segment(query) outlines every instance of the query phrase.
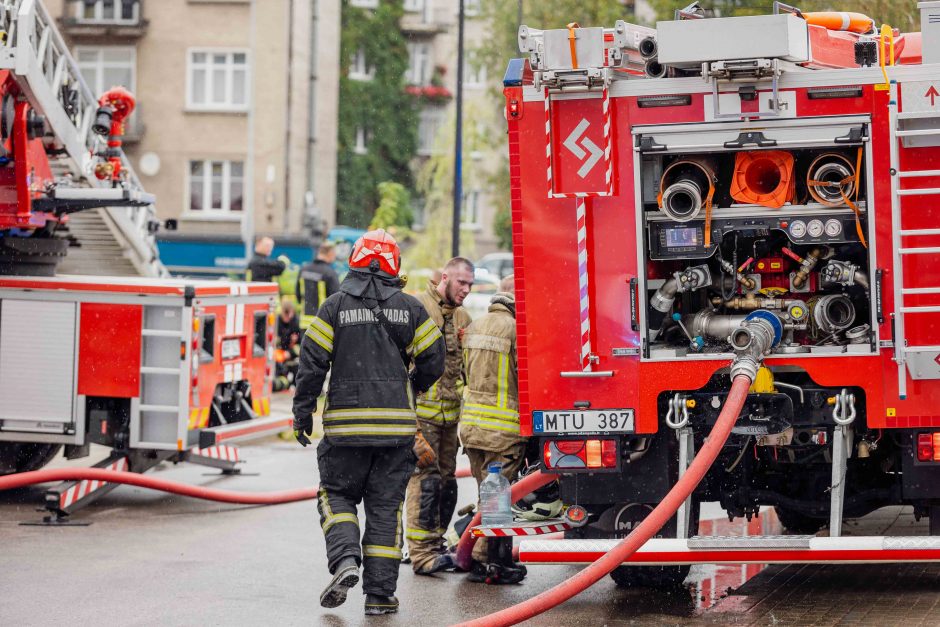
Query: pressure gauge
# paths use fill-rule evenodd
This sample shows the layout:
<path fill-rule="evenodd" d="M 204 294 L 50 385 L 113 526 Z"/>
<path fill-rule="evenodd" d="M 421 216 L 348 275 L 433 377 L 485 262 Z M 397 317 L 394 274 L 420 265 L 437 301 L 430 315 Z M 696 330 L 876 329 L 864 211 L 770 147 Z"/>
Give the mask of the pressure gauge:
<path fill-rule="evenodd" d="M 803 238 L 806 234 L 806 223 L 800 220 L 796 220 L 790 223 L 789 229 L 789 233 L 791 237 L 798 239 Z"/>
<path fill-rule="evenodd" d="M 818 238 L 822 236 L 824 232 L 824 226 L 823 221 L 816 219 L 810 221 L 807 225 L 807 232 L 811 238 Z"/>
<path fill-rule="evenodd" d="M 842 225 L 840 221 L 836 219 L 829 219 L 825 224 L 825 232 L 827 236 L 831 237 L 835 237 L 839 236 L 842 232 Z"/>

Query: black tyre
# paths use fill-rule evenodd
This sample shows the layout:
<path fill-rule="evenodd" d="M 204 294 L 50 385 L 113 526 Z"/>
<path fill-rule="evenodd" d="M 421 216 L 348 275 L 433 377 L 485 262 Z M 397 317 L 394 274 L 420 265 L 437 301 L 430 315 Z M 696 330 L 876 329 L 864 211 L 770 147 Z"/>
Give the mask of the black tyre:
<path fill-rule="evenodd" d="M 931 505 L 929 509 L 929 536 L 940 536 L 940 505 Z"/>
<path fill-rule="evenodd" d="M 642 587 L 660 589 L 669 589 L 681 586 L 690 571 L 690 565 L 680 566 L 645 567 L 619 566 L 609 574 L 618 587 Z"/>
<path fill-rule="evenodd" d="M 32 471 L 40 469 L 52 461 L 62 448 L 62 444 L 22 443 L 0 443 L 0 475 Z"/>
<path fill-rule="evenodd" d="M 668 590 L 681 586 L 690 572 L 691 566 L 686 565 L 678 566 L 621 566 L 616 568 L 609 574 L 618 587 L 642 587 L 663 590 Z M 690 524 L 689 535 L 694 536 L 698 533 L 700 506 L 698 501 L 693 499 L 690 517 Z M 664 531 L 668 537 L 674 537 L 676 528 L 675 517 L 664 527 Z M 648 509 L 652 510 L 651 504 Z"/>
<path fill-rule="evenodd" d="M 775 506 L 776 513 L 778 518 L 785 529 L 793 533 L 805 535 L 813 535 L 825 526 L 827 521 L 823 519 L 810 517 L 800 512 L 779 506 Z"/>

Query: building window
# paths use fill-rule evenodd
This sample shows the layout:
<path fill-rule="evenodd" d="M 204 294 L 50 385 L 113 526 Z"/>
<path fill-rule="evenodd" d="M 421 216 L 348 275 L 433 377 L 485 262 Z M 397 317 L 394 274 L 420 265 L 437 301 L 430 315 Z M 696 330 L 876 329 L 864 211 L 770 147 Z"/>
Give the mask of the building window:
<path fill-rule="evenodd" d="M 369 131 L 364 127 L 356 127 L 355 143 L 353 149 L 354 153 L 360 155 L 364 155 L 368 153 Z"/>
<path fill-rule="evenodd" d="M 189 210 L 194 213 L 207 214 L 223 214 L 233 212 L 241 212 L 243 208 L 244 179 L 243 162 L 239 161 L 205 160 L 191 160 L 189 164 Z"/>
<path fill-rule="evenodd" d="M 413 42 L 407 44 L 409 56 L 409 67 L 406 75 L 406 79 L 409 84 L 423 86 L 429 84 L 432 70 L 430 55 L 430 44 L 423 42 Z"/>
<path fill-rule="evenodd" d="M 480 15 L 481 5 L 481 0 L 463 0 L 464 8 L 464 12 L 466 16 L 472 17 Z"/>
<path fill-rule="evenodd" d="M 369 81 L 374 78 L 375 70 L 374 66 L 369 65 L 366 58 L 365 50 L 360 47 L 354 55 L 349 68 L 349 77 L 351 80 L 364 81 Z"/>
<path fill-rule="evenodd" d="M 413 12 L 420 12 L 424 10 L 425 6 L 425 0 L 404 0 L 403 5 L 404 11 Z"/>
<path fill-rule="evenodd" d="M 378 7 L 378 0 L 350 0 L 350 4 L 355 7 L 364 8 L 374 9 Z"/>
<path fill-rule="evenodd" d="M 190 50 L 188 59 L 187 108 L 196 110 L 219 111 L 243 111 L 247 109 L 248 97 L 248 60 L 246 51 Z"/>
<path fill-rule="evenodd" d="M 424 156 L 428 156 L 434 154 L 436 137 L 444 121 L 444 110 L 437 107 L 424 109 L 419 113 L 417 154 Z"/>
<path fill-rule="evenodd" d="M 96 98 L 112 87 L 117 86 L 124 87 L 133 93 L 136 89 L 136 49 L 132 47 L 92 47 L 80 46 L 75 48 L 75 55 L 78 63 L 79 69 Z"/>
<path fill-rule="evenodd" d="M 464 194 L 461 212 L 461 228 L 475 229 L 480 227 L 480 204 L 482 192 L 478 189 L 471 189 Z"/>
<path fill-rule="evenodd" d="M 80 23 L 111 24 L 137 24 L 139 20 L 139 0 L 81 0 L 75 4 L 75 13 L 76 21 Z"/>
<path fill-rule="evenodd" d="M 482 88 L 486 86 L 487 74 L 486 67 L 478 57 L 472 53 L 466 53 L 464 59 L 464 86 L 468 88 Z"/>

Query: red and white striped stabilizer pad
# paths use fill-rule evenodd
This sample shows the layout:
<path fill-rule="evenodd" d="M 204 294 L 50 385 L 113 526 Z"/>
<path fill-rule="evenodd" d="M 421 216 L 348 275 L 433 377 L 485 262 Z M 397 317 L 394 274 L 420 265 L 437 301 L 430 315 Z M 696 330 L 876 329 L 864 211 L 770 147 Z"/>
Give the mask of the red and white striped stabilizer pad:
<path fill-rule="evenodd" d="M 696 537 L 688 540 L 676 539 L 651 539 L 623 563 L 633 565 L 741 564 L 746 563 L 774 564 L 805 563 L 844 563 L 940 562 L 940 536 L 908 536 L 904 537 L 868 536 L 821 537 L 807 536 L 751 536 L 747 537 Z M 619 540 L 524 540 L 520 545 L 519 558 L 521 562 L 532 564 L 586 564 L 594 562 L 615 547 Z"/>
<path fill-rule="evenodd" d="M 552 519 L 552 520 L 533 522 L 515 522 L 511 525 L 507 526 L 496 525 L 484 526 L 479 526 L 472 529 L 472 535 L 478 537 L 496 537 L 529 536 L 539 535 L 560 532 L 573 528 L 572 524 L 565 522 L 560 519 Z"/>
<path fill-rule="evenodd" d="M 64 510 L 94 492 L 110 484 L 100 480 L 82 480 L 71 487 L 61 494 L 59 498 L 59 508 Z M 127 458 L 120 458 L 120 459 L 102 468 L 102 469 L 111 471 L 124 472 L 129 469 L 129 464 Z"/>
<path fill-rule="evenodd" d="M 235 462 L 239 462 L 239 450 L 236 446 L 218 445 L 202 449 L 198 447 L 194 447 L 189 450 L 190 454 L 209 458 Z"/>

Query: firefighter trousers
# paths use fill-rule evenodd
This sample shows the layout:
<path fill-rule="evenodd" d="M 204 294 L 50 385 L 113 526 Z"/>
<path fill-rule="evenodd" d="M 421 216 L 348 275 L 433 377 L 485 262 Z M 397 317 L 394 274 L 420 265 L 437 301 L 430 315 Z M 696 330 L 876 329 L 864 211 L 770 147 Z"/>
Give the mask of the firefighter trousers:
<path fill-rule="evenodd" d="M 458 422 L 431 422 L 419 419 L 418 423 L 420 431 L 436 454 L 436 463 L 416 470 L 408 482 L 407 499 L 407 522 L 406 535 L 413 569 L 417 571 L 427 567 L 441 552 L 442 538 L 453 516 L 457 504 L 456 457 L 459 449 Z"/>
<path fill-rule="evenodd" d="M 499 452 L 465 447 L 465 451 L 469 458 L 472 475 L 477 482 L 478 488 L 487 475 L 489 464 L 496 462 L 503 463 L 501 474 L 511 482 L 515 481 L 525 459 L 525 443 L 520 443 L 504 451 Z M 487 551 L 487 540 L 479 537 L 474 545 L 472 553 L 473 560 L 483 563 L 488 562 Z"/>
<path fill-rule="evenodd" d="M 330 574 L 334 574 L 338 564 L 344 557 L 353 557 L 363 566 L 363 591 L 367 594 L 390 596 L 395 593 L 402 552 L 402 508 L 408 479 L 414 470 L 416 459 L 411 445 L 400 447 L 336 446 L 323 439 L 317 448 L 320 485 L 318 496 L 318 507 L 321 527 L 324 533 Z M 357 506 L 363 500 L 367 526 L 361 538 Z"/>

